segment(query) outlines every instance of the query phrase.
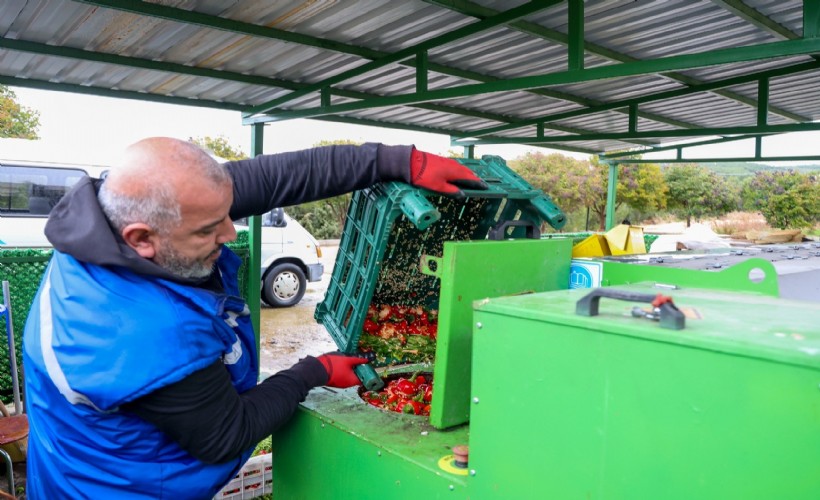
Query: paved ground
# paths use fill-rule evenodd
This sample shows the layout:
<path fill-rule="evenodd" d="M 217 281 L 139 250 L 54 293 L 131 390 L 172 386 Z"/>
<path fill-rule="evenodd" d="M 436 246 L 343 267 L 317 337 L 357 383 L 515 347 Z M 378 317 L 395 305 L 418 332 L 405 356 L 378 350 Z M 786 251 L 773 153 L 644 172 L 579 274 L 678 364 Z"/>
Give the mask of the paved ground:
<path fill-rule="evenodd" d="M 271 374 L 290 366 L 306 355 L 316 355 L 335 350 L 337 347 L 323 326 L 317 323 L 313 316 L 317 304 L 322 301 L 329 282 L 338 249 L 338 240 L 321 241 L 322 261 L 326 267 L 321 281 L 308 284 L 304 298 L 295 307 L 278 309 L 263 306 L 260 319 L 261 329 L 260 347 L 261 351 L 260 360 L 262 373 Z"/>

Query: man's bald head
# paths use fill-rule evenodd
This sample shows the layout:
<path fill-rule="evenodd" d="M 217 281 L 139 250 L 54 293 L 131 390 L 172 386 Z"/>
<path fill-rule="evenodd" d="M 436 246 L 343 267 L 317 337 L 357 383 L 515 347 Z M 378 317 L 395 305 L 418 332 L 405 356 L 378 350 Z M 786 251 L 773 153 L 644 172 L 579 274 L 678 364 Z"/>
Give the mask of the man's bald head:
<path fill-rule="evenodd" d="M 190 142 L 168 137 L 151 137 L 139 141 L 126 148 L 120 159 L 110 171 L 100 191 L 100 202 L 106 214 L 117 229 L 136 222 L 143 222 L 163 232 L 181 221 L 180 200 L 184 200 L 186 194 L 202 186 L 215 187 L 232 182 L 227 171 L 213 158 L 198 146 Z"/>

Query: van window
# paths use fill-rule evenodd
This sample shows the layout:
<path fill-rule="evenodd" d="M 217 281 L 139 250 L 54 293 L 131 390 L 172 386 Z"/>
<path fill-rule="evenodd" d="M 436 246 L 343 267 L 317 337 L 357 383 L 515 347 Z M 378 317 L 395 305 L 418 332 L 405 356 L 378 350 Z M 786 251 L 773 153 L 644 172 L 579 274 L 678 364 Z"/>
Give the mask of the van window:
<path fill-rule="evenodd" d="M 10 165 L 6 164 L 0 167 L 0 216 L 46 216 L 67 191 L 87 173 L 83 170 L 78 168 L 52 168 L 31 166 Z"/>
<path fill-rule="evenodd" d="M 283 208 L 275 208 L 271 211 L 261 215 L 261 227 L 287 227 L 287 222 Z M 248 226 L 249 222 L 247 216 L 233 221 L 239 225 Z"/>

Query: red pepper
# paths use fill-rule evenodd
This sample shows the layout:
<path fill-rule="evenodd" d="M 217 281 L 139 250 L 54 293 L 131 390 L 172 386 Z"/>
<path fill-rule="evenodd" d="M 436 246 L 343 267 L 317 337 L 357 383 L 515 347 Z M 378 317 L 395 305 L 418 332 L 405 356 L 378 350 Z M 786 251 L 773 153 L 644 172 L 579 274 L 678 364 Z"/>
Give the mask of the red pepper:
<path fill-rule="evenodd" d="M 379 331 L 379 325 L 375 322 L 369 319 L 364 320 L 363 330 L 367 333 L 373 334 Z"/>
<path fill-rule="evenodd" d="M 400 378 L 397 382 L 396 387 L 396 391 L 400 394 L 406 396 L 412 396 L 415 391 L 416 391 L 416 387 L 413 383 L 406 379 Z"/>
<path fill-rule="evenodd" d="M 425 387 L 423 394 L 423 399 L 424 401 L 429 403 L 432 399 L 432 385 Z"/>
<path fill-rule="evenodd" d="M 411 400 L 406 400 L 397 405 L 397 411 L 401 413 L 419 415 L 423 407 L 418 402 Z"/>
<path fill-rule="evenodd" d="M 426 380 L 424 376 L 422 375 L 418 375 L 413 382 L 415 383 L 417 387 L 419 387 L 424 384 L 426 384 Z"/>

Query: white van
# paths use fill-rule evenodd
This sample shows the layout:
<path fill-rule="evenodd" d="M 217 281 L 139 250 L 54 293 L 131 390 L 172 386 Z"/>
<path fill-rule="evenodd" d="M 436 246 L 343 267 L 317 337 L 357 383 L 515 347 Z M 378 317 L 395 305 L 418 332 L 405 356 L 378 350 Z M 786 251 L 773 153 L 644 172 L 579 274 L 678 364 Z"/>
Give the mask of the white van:
<path fill-rule="evenodd" d="M 50 210 L 71 187 L 84 176 L 100 177 L 105 175 L 107 167 L 81 165 L 0 160 L 0 247 L 51 247 L 44 234 L 44 229 Z M 261 271 L 262 283 L 261 299 L 267 304 L 274 307 L 287 307 L 297 304 L 305 293 L 306 283 L 321 280 L 324 269 L 321 260 L 321 249 L 314 237 L 296 221 L 287 216 L 281 208 L 262 215 Z M 247 221 L 236 221 L 237 230 L 247 230 Z"/>
<path fill-rule="evenodd" d="M 262 284 L 261 299 L 268 305 L 274 307 L 288 307 L 297 304 L 304 295 L 307 282 L 320 281 L 325 268 L 321 260 L 321 249 L 316 239 L 298 222 L 287 215 L 281 207 L 261 215 L 261 272 Z M 243 219 L 234 222 L 237 231 L 248 230 L 247 220 Z"/>

